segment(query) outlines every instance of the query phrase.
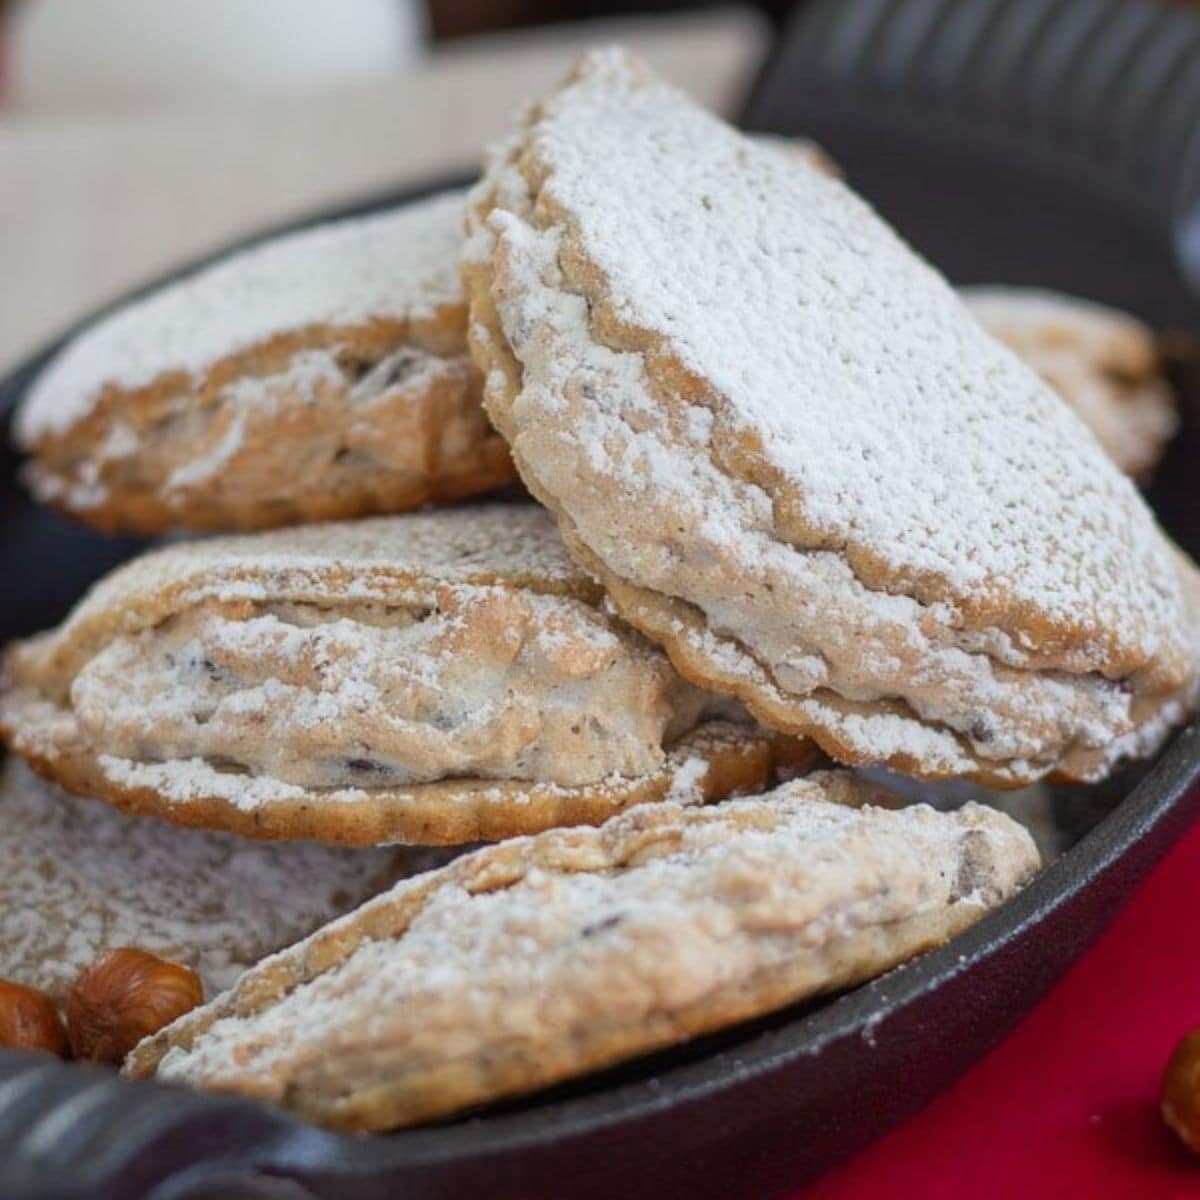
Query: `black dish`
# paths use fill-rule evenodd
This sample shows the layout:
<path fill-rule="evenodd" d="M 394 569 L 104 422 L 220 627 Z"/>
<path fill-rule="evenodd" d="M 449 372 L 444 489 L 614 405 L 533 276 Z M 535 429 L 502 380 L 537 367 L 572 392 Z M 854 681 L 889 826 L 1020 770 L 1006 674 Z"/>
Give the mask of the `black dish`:
<path fill-rule="evenodd" d="M 1179 733 L 1155 762 L 1123 773 L 1103 788 L 1056 792 L 1059 821 L 1083 836 L 1018 898 L 942 949 L 833 1001 L 787 1011 L 691 1045 L 458 1121 L 365 1141 L 330 1135 L 248 1102 L 204 1096 L 12 1053 L 0 1054 L 0 1197 L 437 1197 L 488 1195 L 494 1200 L 770 1196 L 817 1174 L 925 1103 L 1014 1024 L 1107 922 L 1136 883 L 1200 810 L 1200 726 Z M 750 128 L 815 135 L 846 168 L 851 179 L 926 253 L 959 280 L 1040 283 L 1120 303 L 1163 325 L 1200 329 L 1200 306 L 1186 279 L 1200 275 L 1200 21 L 1140 4 L 1080 0 L 819 0 L 804 7 L 773 57 L 744 116 Z M 0 459 L 0 640 L 56 622 L 89 580 L 136 549 L 137 542 L 99 538 L 27 503 L 15 483 L 16 462 Z M 1200 447 L 1200 371 L 1180 365 L 1186 426 L 1157 477 L 1150 497 L 1170 530 L 1194 554 L 1200 551 L 1200 510 L 1191 473 Z M 40 355 L 0 384 L 0 409 L 6 416 L 44 360 Z M 352 209 L 361 212 L 410 198 L 416 191 L 377 197 Z"/>

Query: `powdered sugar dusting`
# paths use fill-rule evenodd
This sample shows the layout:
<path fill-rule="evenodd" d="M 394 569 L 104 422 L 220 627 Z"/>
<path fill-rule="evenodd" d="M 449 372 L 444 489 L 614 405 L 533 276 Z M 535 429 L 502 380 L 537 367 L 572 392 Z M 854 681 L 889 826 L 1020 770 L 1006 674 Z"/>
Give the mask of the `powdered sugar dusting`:
<path fill-rule="evenodd" d="M 218 475 L 223 466 L 241 449 L 245 430 L 245 415 L 236 412 L 226 431 L 208 453 L 179 466 L 169 476 L 166 487 L 170 489 L 190 487 Z"/>
<path fill-rule="evenodd" d="M 842 183 L 751 142 L 664 84 L 642 81 L 617 57 L 595 56 L 579 83 L 549 101 L 531 142 L 553 169 L 543 194 L 573 214 L 588 255 L 605 275 L 621 318 L 664 334 L 687 366 L 712 385 L 721 414 L 758 441 L 765 456 L 803 496 L 806 517 L 824 542 L 863 542 L 902 575 L 932 573 L 963 600 L 994 586 L 1054 619 L 1075 621 L 1080 613 L 1100 615 L 1104 624 L 1172 617 L 1170 575 L 1147 513 L 1068 410 L 1034 374 L 980 332 L 942 278 L 913 255 Z"/>
<path fill-rule="evenodd" d="M 143 788 L 151 790 L 170 802 L 183 803 L 209 797 L 221 799 L 244 811 L 252 811 L 267 804 L 284 801 L 303 802 L 310 794 L 305 788 L 267 777 L 254 777 L 238 772 L 221 771 L 202 758 L 178 759 L 165 762 L 142 762 L 105 754 L 99 756 L 100 765 L 109 779 L 120 786 L 133 789 Z M 360 789 L 330 789 L 322 794 L 322 804 L 362 801 L 368 794 Z"/>
<path fill-rule="evenodd" d="M 277 238 L 232 257 L 104 317 L 73 341 L 38 380 L 18 415 L 16 430 L 23 443 L 65 429 L 88 413 L 106 385 L 137 388 L 170 371 L 200 372 L 219 359 L 273 335 L 314 324 L 355 325 L 376 318 L 423 318 L 443 307 L 462 304 L 455 264 L 460 240 L 462 193 L 451 192 L 383 214 L 348 220 Z"/>
<path fill-rule="evenodd" d="M 328 964 L 317 976 L 262 1008 L 253 978 L 209 1010 L 191 1014 L 159 1038 L 159 1045 L 184 1037 L 160 1062 L 158 1075 L 285 1102 L 299 1090 L 289 1084 L 319 1056 L 338 1098 L 353 1094 L 358 1079 L 343 1074 L 342 1046 L 360 1063 L 365 1045 L 388 1053 L 389 1085 L 417 1093 L 416 1082 L 445 1062 L 487 1064 L 489 1046 L 530 1044 L 532 1061 L 540 1065 L 539 1047 L 554 1047 L 549 1060 L 594 1065 L 571 1050 L 589 1029 L 640 1031 L 648 1048 L 670 1017 L 766 977 L 804 979 L 772 1000 L 775 1005 L 841 982 L 858 935 L 874 929 L 873 969 L 884 969 L 912 953 L 903 924 L 915 920 L 926 938 L 934 920 L 950 933 L 1012 893 L 1037 867 L 1037 855 L 1026 832 L 1000 814 L 971 804 L 956 814 L 940 814 L 922 805 L 895 812 L 829 803 L 821 777 L 788 785 L 767 797 L 696 809 L 667 804 L 635 809 L 598 829 L 548 833 L 464 857 L 443 872 L 397 889 L 263 965 L 267 976 L 307 962 Z M 320 1114 L 326 1101 L 310 1073 L 304 1111 Z M 727 1020 L 752 1013 L 715 1003 Z M 547 1080 L 534 1069 L 524 1086 Z M 413 912 L 405 906 L 411 895 L 422 896 Z"/>
<path fill-rule="evenodd" d="M 73 797 L 38 779 L 19 761 L 11 760 L 0 783 L 0 976 L 62 997 L 94 955 L 106 947 L 132 945 L 196 968 L 210 993 L 229 986 L 239 973 L 265 955 L 309 932 L 394 881 L 408 863 L 410 871 L 438 863 L 429 852 L 335 850 L 304 843 L 272 844 L 251 842 L 230 835 L 184 830 L 153 819 L 125 817 L 98 801 Z"/>
<path fill-rule="evenodd" d="M 1179 423 L 1153 332 L 1130 314 L 1079 298 L 1033 288 L 982 286 L 962 289 L 964 301 L 986 330 L 1026 360 L 1079 414 L 1117 465 L 1136 479 L 1149 475 Z"/>
<path fill-rule="evenodd" d="M 686 759 L 676 770 L 669 790 L 665 799 L 671 802 L 681 804 L 700 803 L 703 799 L 702 785 L 709 768 L 708 762 L 696 755 Z"/>
<path fill-rule="evenodd" d="M 570 596 L 545 596 L 493 586 L 442 587 L 435 607 L 336 614 L 311 606 L 281 604 L 237 615 L 207 606 L 181 613 L 134 637 L 117 637 L 79 669 L 70 686 L 71 707 L 83 736 L 114 760 L 186 761 L 198 757 L 301 788 L 393 787 L 451 778 L 534 780 L 573 786 L 652 775 L 662 767 L 667 730 L 681 731 L 696 724 L 704 699 L 677 678 L 661 652 L 596 608 Z M 215 778 L 241 807 L 253 802 L 238 792 L 242 779 Z"/>
<path fill-rule="evenodd" d="M 562 515 L 569 542 L 607 574 L 620 611 L 692 664 L 714 686 L 740 694 L 763 720 L 820 734 L 852 761 L 890 761 L 933 774 L 967 772 L 1012 781 L 1070 762 L 1072 772 L 1095 773 L 1104 746 L 1139 721 L 1120 676 L 1169 702 L 1193 689 L 1197 668 L 1179 574 L 1149 511 L 1073 414 L 1032 371 L 981 331 L 952 290 L 839 182 L 741 136 L 616 52 L 589 56 L 570 83 L 538 109 L 522 139 L 498 147 L 470 206 L 467 279 L 486 271 L 489 305 L 473 303 L 473 349 L 490 369 L 486 402 L 529 484 Z M 509 350 L 520 371 L 509 396 Z"/>
<path fill-rule="evenodd" d="M 178 818 L 268 836 L 447 842 L 501 836 L 515 807 L 530 808 L 520 830 L 601 818 L 609 811 L 668 792 L 699 800 L 762 781 L 773 754 L 769 739 L 734 706 L 718 703 L 682 679 L 659 649 L 605 610 L 597 587 L 568 562 L 549 514 L 534 506 L 494 505 L 177 544 L 132 563 L 100 584 L 59 629 L 11 648 L 0 716 L 14 750 L 115 803 L 180 811 Z"/>
<path fill-rule="evenodd" d="M 144 554 L 100 581 L 74 610 L 59 633 L 68 640 L 102 619 L 114 607 L 131 606 L 127 619 L 130 629 L 164 616 L 159 598 L 169 592 L 171 612 L 207 600 L 291 601 L 321 603 L 402 603 L 431 597 L 441 585 L 490 584 L 498 580 L 549 592 L 594 595 L 596 588 L 566 554 L 549 514 L 534 505 L 481 505 L 476 507 L 303 526 L 257 534 L 188 541 Z M 140 609 L 153 614 L 139 619 Z"/>

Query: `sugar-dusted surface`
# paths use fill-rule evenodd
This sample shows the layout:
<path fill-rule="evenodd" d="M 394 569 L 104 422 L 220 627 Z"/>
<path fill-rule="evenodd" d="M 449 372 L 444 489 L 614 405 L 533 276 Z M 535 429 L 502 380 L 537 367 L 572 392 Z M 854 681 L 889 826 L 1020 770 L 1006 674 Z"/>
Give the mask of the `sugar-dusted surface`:
<path fill-rule="evenodd" d="M 199 372 L 219 359 L 275 335 L 313 325 L 358 325 L 377 317 L 419 319 L 462 301 L 454 264 L 460 235 L 462 195 L 454 191 L 381 215 L 349 220 L 283 237 L 235 255 L 190 278 L 122 308 L 88 328 L 59 357 L 34 386 L 18 417 L 17 433 L 26 443 L 46 433 L 61 432 L 87 413 L 107 385 L 139 387 L 170 371 Z"/>
<path fill-rule="evenodd" d="M 574 597 L 544 596 L 497 586 L 442 587 L 432 609 L 340 613 L 303 605 L 267 605 L 250 615 L 201 606 L 134 636 L 119 636 L 83 666 L 71 684 L 71 706 L 86 739 L 116 759 L 168 762 L 199 757 L 276 781 L 315 789 L 409 785 L 449 778 L 537 780 L 571 786 L 649 775 L 664 765 L 667 736 L 694 726 L 705 699 L 681 681 L 660 651 L 631 630 Z"/>
<path fill-rule="evenodd" d="M 837 774 L 794 782 L 765 797 L 692 810 L 666 804 L 632 810 L 596 830 L 556 831 L 471 854 L 447 869 L 405 884 L 261 966 L 231 993 L 190 1014 L 133 1052 L 130 1070 L 270 1099 L 317 1121 L 348 1129 L 388 1128 L 576 1074 L 876 973 L 952 934 L 1013 893 L 1037 868 L 1037 853 L 1024 829 L 992 810 L 971 805 L 952 815 L 917 806 L 899 811 L 854 807 L 876 798 L 869 786 Z"/>
<path fill-rule="evenodd" d="M 678 674 L 660 650 L 602 606 L 600 589 L 567 558 L 550 515 L 533 505 L 494 506 L 418 514 L 173 545 L 123 567 L 96 587 L 59 628 L 9 648 L 0 685 L 0 726 L 12 749 L 71 791 L 187 824 L 270 838 L 304 837 L 353 845 L 398 841 L 451 845 L 605 819 L 623 808 L 675 792 L 710 799 L 763 786 L 777 754 L 792 754 L 789 743 L 750 724 L 743 710 L 699 691 Z"/>
<path fill-rule="evenodd" d="M 0 778 L 0 977 L 45 990 L 60 999 L 100 949 L 131 945 L 196 968 L 210 994 L 229 986 L 242 970 L 391 884 L 398 875 L 438 864 L 433 852 L 384 850 L 344 851 L 307 844 L 267 845 L 227 835 L 180 829 L 157 820 L 124 817 L 97 800 L 72 797 L 35 777 L 19 760 L 9 759 Z"/>
<path fill-rule="evenodd" d="M 378 603 L 433 594 L 440 585 L 485 585 L 499 581 L 543 591 L 595 596 L 598 589 L 568 557 L 547 513 L 534 505 L 481 506 L 304 526 L 264 533 L 181 542 L 141 556 L 100 581 L 75 608 L 61 630 L 61 637 L 72 639 L 117 607 L 133 609 L 124 619 L 127 629 L 158 619 L 167 608 L 174 611 L 206 600 L 289 601 L 321 603 Z M 136 614 L 143 609 L 154 616 L 140 620 Z"/>
<path fill-rule="evenodd" d="M 369 844 L 401 843 L 451 845 L 488 841 L 552 827 L 597 823 L 637 803 L 667 798 L 678 804 L 696 804 L 731 794 L 752 794 L 771 781 L 775 752 L 770 734 L 747 724 L 713 720 L 702 723 L 678 738 L 651 773 L 632 778 L 615 773 L 588 784 L 570 786 L 542 780 L 455 778 L 428 783 L 336 786 L 316 790 L 272 777 L 229 771 L 199 756 L 162 761 L 137 761 L 103 753 L 97 760 L 104 781 L 118 793 L 153 792 L 167 817 L 194 804 L 218 805 L 220 814 L 209 822 L 217 828 L 230 824 L 230 809 L 260 821 L 265 813 L 295 808 L 301 828 L 311 823 L 315 807 L 321 811 L 323 838 L 336 844 L 368 844 L 368 839 L 339 835 L 337 810 L 373 806 L 383 811 L 379 834 Z M 808 753 L 799 758 L 804 770 L 816 759 Z"/>
<path fill-rule="evenodd" d="M 539 198 L 544 210 L 566 212 L 588 257 L 605 281 L 617 319 L 655 334 L 711 391 L 697 400 L 750 439 L 757 453 L 800 493 L 811 540 L 821 544 L 860 543 L 905 577 L 937 579 L 954 599 L 971 600 L 990 589 L 1070 624 L 1094 615 L 1108 625 L 1170 619 L 1172 584 L 1150 520 L 1127 483 L 1113 472 L 1076 420 L 1031 371 L 980 333 L 949 286 L 841 183 L 751 142 L 665 84 L 643 79 L 618 55 L 597 55 L 576 84 L 551 100 L 528 136 L 531 150 L 548 168 Z"/>
<path fill-rule="evenodd" d="M 977 286 L 963 289 L 961 293 L 971 311 L 987 331 L 1027 361 L 1079 414 L 1117 465 L 1135 478 L 1149 476 L 1178 425 L 1175 405 L 1152 330 L 1130 314 L 1080 298 L 1034 288 Z"/>
<path fill-rule="evenodd" d="M 1055 768 L 1092 776 L 1110 765 L 1109 748 L 1170 707 L 1186 709 L 1197 678 L 1196 616 L 1187 611 L 1178 565 L 1145 506 L 1077 418 L 1031 370 L 981 330 L 952 290 L 845 187 L 795 158 L 747 140 L 616 51 L 593 54 L 493 157 L 472 202 L 464 267 L 472 302 L 472 351 L 486 374 L 486 402 L 529 486 L 556 511 L 570 548 L 603 579 L 619 611 L 666 646 L 684 673 L 742 697 L 767 723 L 811 733 L 847 761 L 883 761 L 925 774 L 973 774 L 1002 783 L 1028 780 Z"/>

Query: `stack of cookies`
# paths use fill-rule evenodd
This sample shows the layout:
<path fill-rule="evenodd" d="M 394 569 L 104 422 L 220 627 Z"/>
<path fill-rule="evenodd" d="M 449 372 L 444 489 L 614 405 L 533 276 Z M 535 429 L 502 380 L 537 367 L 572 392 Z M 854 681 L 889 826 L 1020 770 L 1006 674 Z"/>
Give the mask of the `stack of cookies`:
<path fill-rule="evenodd" d="M 9 747 L 0 853 L 16 863 L 33 830 L 43 866 L 13 872 L 0 926 L 0 976 L 52 1025 L 64 1004 L 74 1053 L 123 1062 L 124 1072 L 260 1097 L 334 1129 L 372 1132 L 434 1118 L 572 1076 L 866 979 L 951 936 L 1018 891 L 1040 865 L 1027 830 L 977 802 L 947 813 L 882 790 L 861 768 L 1009 788 L 1045 778 L 1098 781 L 1125 759 L 1151 754 L 1194 707 L 1200 675 L 1200 573 L 1160 530 L 1136 489 L 1084 422 L 1100 426 L 1116 461 L 1144 477 L 1173 421 L 1150 335 L 1123 316 L 1042 295 L 958 295 L 817 157 L 739 134 L 617 49 L 591 54 L 495 148 L 475 189 L 271 241 L 107 316 L 74 341 L 33 387 L 16 423 L 36 495 L 102 530 L 225 532 L 152 551 L 99 582 L 59 628 L 9 648 L 0 685 L 0 724 Z"/>

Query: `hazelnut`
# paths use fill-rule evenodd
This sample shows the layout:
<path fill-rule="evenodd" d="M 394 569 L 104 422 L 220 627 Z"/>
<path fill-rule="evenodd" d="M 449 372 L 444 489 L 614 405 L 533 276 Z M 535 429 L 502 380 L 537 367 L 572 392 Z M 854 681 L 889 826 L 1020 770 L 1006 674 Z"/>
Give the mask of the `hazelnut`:
<path fill-rule="evenodd" d="M 77 1058 L 118 1065 L 133 1047 L 203 1001 L 203 987 L 193 970 L 129 946 L 104 950 L 80 976 L 66 1001 L 67 1023 L 72 1051 Z"/>
<path fill-rule="evenodd" d="M 1163 1119 L 1188 1149 L 1200 1155 L 1200 1030 L 1195 1030 L 1184 1037 L 1178 1044 L 1169 1061 L 1162 1085 L 1161 1108 Z"/>
<path fill-rule="evenodd" d="M 53 1001 L 44 993 L 36 989 L 5 981 L 0 981 L 0 1046 L 46 1051 L 60 1057 L 66 1057 L 68 1052 L 67 1035 Z"/>

